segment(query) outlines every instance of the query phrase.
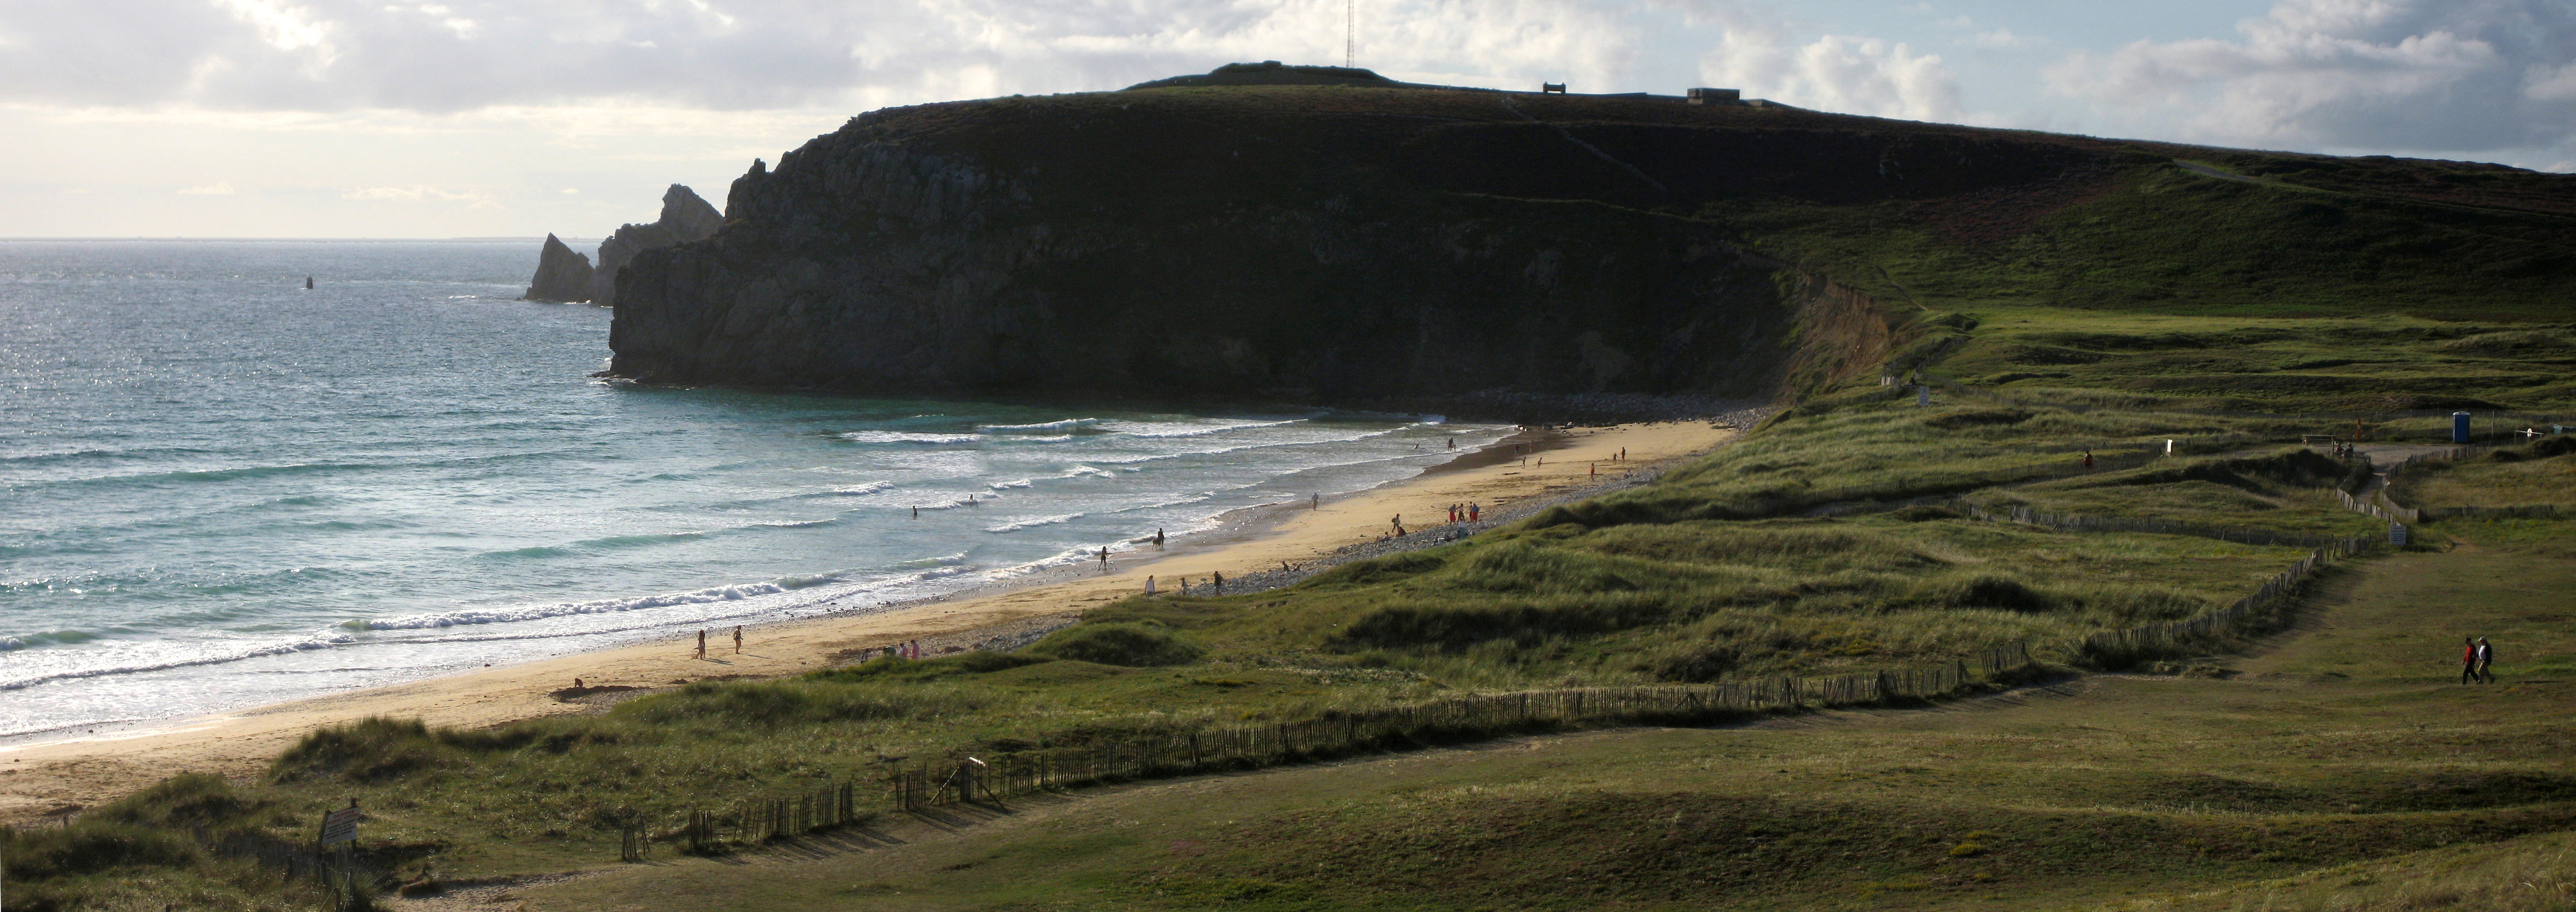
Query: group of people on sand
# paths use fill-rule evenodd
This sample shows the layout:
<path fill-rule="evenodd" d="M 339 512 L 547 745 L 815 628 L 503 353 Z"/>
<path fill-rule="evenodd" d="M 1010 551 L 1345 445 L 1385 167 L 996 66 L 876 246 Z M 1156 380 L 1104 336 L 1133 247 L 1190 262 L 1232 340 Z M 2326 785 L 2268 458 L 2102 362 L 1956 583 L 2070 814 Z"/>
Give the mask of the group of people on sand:
<path fill-rule="evenodd" d="M 703 629 L 697 632 L 697 639 L 695 653 L 695 658 L 703 660 L 707 655 L 707 631 Z M 738 626 L 733 630 L 734 654 L 741 654 L 744 640 L 742 626 Z"/>
<path fill-rule="evenodd" d="M 2461 684 L 2482 683 L 2494 684 L 2495 678 L 2490 669 L 2493 659 L 2492 646 L 2485 637 L 2464 638 L 2463 669 L 2461 679 Z"/>
<path fill-rule="evenodd" d="M 1214 594 L 1221 595 L 1224 579 L 1221 572 L 1212 572 L 1208 586 Z M 1158 594 L 1157 576 L 1149 575 L 1145 581 L 1144 594 L 1150 596 Z M 1185 597 L 1190 595 L 1190 583 L 1185 575 L 1179 579 L 1179 594 Z M 1283 561 L 1283 570 L 1287 567 Z"/>
<path fill-rule="evenodd" d="M 1453 504 L 1448 506 L 1448 521 L 1452 523 L 1469 522 L 1480 522 L 1481 508 L 1480 503 L 1470 502 L 1465 504 Z"/>

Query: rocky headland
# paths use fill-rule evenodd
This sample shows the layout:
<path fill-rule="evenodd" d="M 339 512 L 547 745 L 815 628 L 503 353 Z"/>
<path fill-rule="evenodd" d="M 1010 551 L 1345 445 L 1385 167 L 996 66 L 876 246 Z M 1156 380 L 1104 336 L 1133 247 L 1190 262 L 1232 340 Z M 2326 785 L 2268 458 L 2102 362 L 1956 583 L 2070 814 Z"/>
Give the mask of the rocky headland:
<path fill-rule="evenodd" d="M 1948 322 L 1864 256 L 1810 259 L 1767 243 L 1765 212 L 1798 212 L 1804 249 L 1834 251 L 1836 231 L 1877 237 L 1903 231 L 1969 250 L 1990 249 L 2179 156 L 2315 167 L 2306 158 L 1876 119 L 1769 106 L 1408 86 L 1356 70 L 1243 65 L 1114 92 L 934 104 L 870 112 L 735 181 L 715 236 L 637 253 L 616 275 L 612 374 L 652 383 L 788 386 L 916 395 L 1110 396 L 1439 409 L 1505 418 L 1589 412 L 1586 402 L 1700 402 L 1785 395 L 1873 372 L 1909 344 L 1932 345 Z"/>

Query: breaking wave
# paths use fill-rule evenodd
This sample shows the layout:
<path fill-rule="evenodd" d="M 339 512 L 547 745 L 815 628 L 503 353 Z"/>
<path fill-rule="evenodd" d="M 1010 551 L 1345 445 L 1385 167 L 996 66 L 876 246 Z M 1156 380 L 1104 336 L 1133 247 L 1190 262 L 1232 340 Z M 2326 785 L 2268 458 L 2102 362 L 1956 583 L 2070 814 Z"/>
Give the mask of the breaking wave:
<path fill-rule="evenodd" d="M 1103 432 L 1099 418 L 1074 418 L 1042 423 L 1018 425 L 981 425 L 977 430 L 991 434 L 1074 434 Z"/>

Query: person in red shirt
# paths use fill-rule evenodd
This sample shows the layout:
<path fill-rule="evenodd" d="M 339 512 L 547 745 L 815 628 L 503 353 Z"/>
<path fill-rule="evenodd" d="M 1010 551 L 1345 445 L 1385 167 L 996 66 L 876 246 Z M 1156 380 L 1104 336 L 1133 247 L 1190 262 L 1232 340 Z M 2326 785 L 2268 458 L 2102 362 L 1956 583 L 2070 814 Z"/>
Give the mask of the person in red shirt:
<path fill-rule="evenodd" d="M 2476 683 L 2477 678 L 2477 669 L 2478 649 L 2474 638 L 2464 638 L 2463 669 L 2461 683 L 2466 684 Z"/>

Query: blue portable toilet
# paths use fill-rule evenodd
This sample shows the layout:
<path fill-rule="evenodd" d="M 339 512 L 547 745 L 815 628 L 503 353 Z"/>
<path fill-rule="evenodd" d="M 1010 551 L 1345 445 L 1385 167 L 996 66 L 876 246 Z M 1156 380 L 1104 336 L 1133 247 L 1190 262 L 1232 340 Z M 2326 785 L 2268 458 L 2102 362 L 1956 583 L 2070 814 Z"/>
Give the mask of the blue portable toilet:
<path fill-rule="evenodd" d="M 2453 442 L 2464 444 L 2469 442 L 2471 413 L 2466 411 L 2456 411 L 2453 415 Z"/>

